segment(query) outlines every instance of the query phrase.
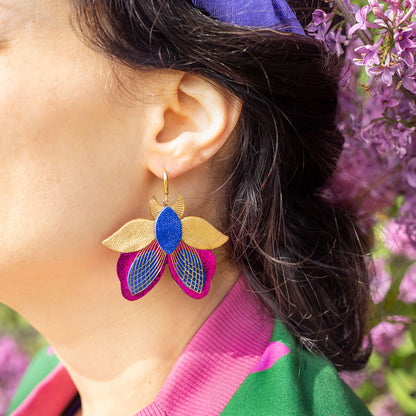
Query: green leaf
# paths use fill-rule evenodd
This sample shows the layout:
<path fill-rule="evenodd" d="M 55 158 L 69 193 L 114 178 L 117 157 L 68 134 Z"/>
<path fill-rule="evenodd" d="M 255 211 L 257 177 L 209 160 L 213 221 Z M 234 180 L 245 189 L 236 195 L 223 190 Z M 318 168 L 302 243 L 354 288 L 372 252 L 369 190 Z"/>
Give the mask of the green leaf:
<path fill-rule="evenodd" d="M 47 345 L 47 341 L 21 316 L 13 310 L 5 305 L 0 303 L 0 335 L 9 334 L 15 338 L 21 348 L 32 358 L 36 352 L 44 346 Z"/>
<path fill-rule="evenodd" d="M 392 310 L 390 311 L 390 315 L 398 315 L 409 318 L 411 321 L 416 322 L 416 304 L 408 304 L 403 302 L 399 300 L 396 300 Z"/>
<path fill-rule="evenodd" d="M 416 324 L 415 322 L 410 325 L 409 330 L 410 336 L 415 347 L 416 349 Z"/>
<path fill-rule="evenodd" d="M 405 274 L 408 269 L 414 262 L 409 260 L 404 257 L 396 256 L 398 257 L 394 257 L 389 266 L 389 271 L 393 279 L 391 286 L 387 294 L 385 299 L 382 304 L 385 311 L 389 313 L 393 313 L 399 292 L 401 283 Z"/>
<path fill-rule="evenodd" d="M 402 369 L 397 369 L 393 371 L 389 371 L 386 375 L 386 379 L 388 388 L 394 396 L 402 410 L 409 416 L 416 415 L 416 398 L 413 397 L 416 391 L 416 377 L 412 375 L 408 374 Z"/>
<path fill-rule="evenodd" d="M 399 195 L 396 199 L 394 204 L 391 208 L 389 215 L 390 218 L 395 218 L 398 216 L 400 209 L 402 206 L 405 200 L 404 195 Z"/>
<path fill-rule="evenodd" d="M 358 78 L 357 87 L 360 95 L 361 94 L 365 94 L 365 89 L 360 85 L 367 85 L 368 79 L 369 81 L 369 77 L 366 73 L 364 69 L 362 69 L 359 74 Z"/>

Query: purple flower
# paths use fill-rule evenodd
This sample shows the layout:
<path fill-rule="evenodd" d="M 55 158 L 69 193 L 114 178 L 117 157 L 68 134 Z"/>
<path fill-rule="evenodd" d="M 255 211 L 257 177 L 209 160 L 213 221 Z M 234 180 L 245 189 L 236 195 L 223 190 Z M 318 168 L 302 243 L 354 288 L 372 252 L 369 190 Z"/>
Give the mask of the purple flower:
<path fill-rule="evenodd" d="M 383 110 L 390 109 L 388 108 L 393 108 L 399 105 L 399 101 L 398 99 L 394 97 L 394 92 L 392 88 L 383 88 L 379 94 L 379 98 L 383 107 Z"/>
<path fill-rule="evenodd" d="M 380 396 L 374 401 L 371 409 L 373 414 L 376 416 L 404 416 L 395 400 L 391 394 L 385 394 L 387 395 Z"/>
<path fill-rule="evenodd" d="M 415 78 L 413 77 L 402 77 L 402 83 L 405 88 L 411 92 L 415 94 L 416 94 L 416 85 Z"/>
<path fill-rule="evenodd" d="M 416 36 L 416 22 L 412 21 L 414 22 L 409 23 L 407 26 L 407 28 L 412 30 L 412 36 Z"/>
<path fill-rule="evenodd" d="M 364 143 L 358 134 L 362 127 L 356 117 L 351 115 L 351 119 L 344 118 L 344 125 L 339 124 L 342 132 L 347 135 L 347 141 L 336 172 L 328 182 L 325 192 L 329 200 L 336 203 L 347 207 L 356 213 L 362 230 L 369 230 L 374 224 L 374 217 L 375 213 L 382 211 L 387 207 L 391 206 L 397 195 L 397 188 L 398 174 L 388 173 L 393 168 L 379 158 L 375 145 Z"/>
<path fill-rule="evenodd" d="M 374 20 L 374 24 L 377 25 L 377 32 L 379 35 L 386 34 L 392 28 L 393 24 L 391 18 L 391 16 L 394 20 L 394 14 L 390 13 L 392 9 L 388 9 L 384 14 L 384 18 L 377 18 Z"/>
<path fill-rule="evenodd" d="M 403 124 L 399 118 L 397 124 L 393 125 L 390 131 L 392 135 L 391 141 L 392 147 L 400 158 L 402 158 L 407 154 L 407 149 L 412 142 L 412 138 L 414 134 L 415 126 L 410 128 Z"/>
<path fill-rule="evenodd" d="M 400 5 L 401 0 L 393 0 L 395 1 L 391 1 L 391 3 L 392 7 L 389 7 L 387 11 L 386 9 L 386 14 L 390 22 L 394 23 L 394 27 L 399 27 L 401 23 L 399 23 L 404 17 L 405 15 L 403 7 L 401 7 L 401 3 Z"/>
<path fill-rule="evenodd" d="M 381 37 L 375 44 L 371 45 L 364 45 L 359 47 L 355 49 L 355 52 L 362 55 L 362 60 L 355 60 L 353 61 L 360 65 L 365 65 L 368 74 L 368 69 L 372 66 L 380 64 L 379 54 L 378 48 L 383 40 Z"/>
<path fill-rule="evenodd" d="M 409 159 L 406 164 L 405 172 L 405 176 L 408 183 L 411 187 L 416 188 L 416 156 L 414 156 Z"/>
<path fill-rule="evenodd" d="M 365 374 L 361 372 L 351 373 L 347 372 L 343 372 L 339 374 L 342 380 L 347 384 L 353 389 L 357 388 L 358 387 L 364 382 L 365 378 Z"/>
<path fill-rule="evenodd" d="M 327 51 L 331 54 L 336 54 L 337 56 L 341 56 L 344 52 L 342 45 L 345 41 L 346 40 L 346 36 L 342 35 L 342 31 L 340 29 L 336 30 L 333 30 L 329 31 L 326 37 L 325 42 L 326 47 Z"/>
<path fill-rule="evenodd" d="M 416 10 L 416 0 L 368 0 L 368 4 L 361 8 L 345 0 L 346 5 L 355 13 L 356 23 L 351 27 L 346 23 L 337 24 L 335 29 L 331 29 L 333 15 L 317 10 L 309 27 L 312 36 L 322 41 L 325 49 L 332 54 L 345 54 L 347 64 L 340 80 L 339 108 L 337 118 L 338 127 L 346 139 L 344 149 L 335 174 L 324 191 L 323 196 L 356 212 L 361 229 L 368 230 L 376 223 L 378 214 L 389 215 L 400 197 L 404 199 L 397 220 L 401 227 L 400 232 L 407 237 L 406 253 L 410 253 L 412 247 L 416 248 L 416 105 L 398 87 L 402 87 L 416 95 L 416 68 L 414 56 L 416 52 L 416 22 L 408 15 Z M 375 301 L 381 301 L 390 282 L 389 277 L 380 265 L 376 265 L 379 269 L 373 287 Z M 362 82 L 360 66 L 364 66 L 369 79 L 365 88 L 366 95 L 357 87 Z M 353 34 L 360 29 L 372 39 L 362 46 L 357 43 L 362 41 Z M 375 16 L 374 23 L 370 22 L 369 12 Z M 348 33 L 351 39 L 345 39 L 341 31 Z M 375 29 L 368 33 L 367 28 Z"/>
<path fill-rule="evenodd" d="M 412 264 L 407 271 L 401 283 L 400 290 L 398 298 L 404 302 L 410 304 L 416 303 L 416 264 Z"/>
<path fill-rule="evenodd" d="M 367 83 L 371 84 L 374 77 L 380 77 L 383 82 L 386 86 L 391 87 L 393 80 L 393 76 L 396 72 L 398 68 L 398 65 L 390 65 L 391 54 L 387 54 L 385 65 L 375 66 L 368 68 L 368 74 L 370 75 L 370 79 Z"/>
<path fill-rule="evenodd" d="M 368 0 L 368 2 L 372 9 L 373 14 L 377 17 L 382 18 L 380 19 L 386 20 L 387 18 L 387 16 L 383 13 L 384 5 L 381 4 L 377 1 L 379 0 Z"/>
<path fill-rule="evenodd" d="M 371 377 L 371 381 L 375 387 L 380 389 L 383 388 L 386 384 L 386 379 L 385 374 L 383 370 L 379 370 L 374 372 Z"/>
<path fill-rule="evenodd" d="M 331 24 L 331 20 L 333 16 L 333 13 L 326 14 L 323 10 L 317 9 L 312 13 L 312 22 L 308 25 L 306 29 L 310 34 L 312 36 L 324 42 L 326 34 L 329 29 Z"/>
<path fill-rule="evenodd" d="M 414 51 L 408 48 L 407 49 L 401 50 L 398 53 L 398 54 L 403 61 L 411 68 L 414 66 Z"/>
<path fill-rule="evenodd" d="M 416 250 L 416 194 L 413 187 L 412 189 L 405 193 L 405 202 L 400 209 L 398 221 L 405 227 L 410 242 Z"/>
<path fill-rule="evenodd" d="M 399 77 L 400 75 L 402 85 L 411 92 L 415 94 L 416 94 L 416 84 L 415 80 L 416 74 L 416 67 L 407 68 L 402 66 L 399 70 Z"/>
<path fill-rule="evenodd" d="M 408 234 L 407 234 L 405 225 L 395 220 L 389 220 L 386 225 L 383 233 L 385 246 L 396 256 L 402 256 L 408 258 L 409 260 L 416 258 L 416 249 L 412 245 Z"/>
<path fill-rule="evenodd" d="M 328 14 L 321 10 L 319 8 L 313 12 L 312 18 L 312 22 L 308 25 L 306 29 L 312 37 L 322 42 L 325 49 L 330 54 L 335 54 L 339 56 L 343 54 L 344 50 L 342 46 L 346 40 L 346 36 L 342 35 L 342 29 L 330 30 L 333 16 L 333 12 Z"/>
<path fill-rule="evenodd" d="M 382 354 L 388 354 L 394 351 L 402 344 L 404 332 L 406 328 L 405 324 L 400 322 L 389 322 L 383 321 L 371 330 L 371 334 L 375 350 Z M 406 320 L 402 317 L 396 317 L 396 320 Z"/>
<path fill-rule="evenodd" d="M 317 26 L 321 25 L 322 23 L 326 23 L 330 22 L 333 16 L 333 13 L 326 13 L 322 10 L 321 9 L 317 9 L 313 12 L 312 17 L 312 23 L 310 24 Z"/>
<path fill-rule="evenodd" d="M 391 4 L 393 6 L 392 13 L 397 13 L 399 9 L 400 3 L 401 0 L 387 0 L 387 2 Z"/>
<path fill-rule="evenodd" d="M 397 31 L 394 35 L 394 40 L 396 41 L 396 45 L 400 50 L 404 50 L 408 48 L 412 49 L 416 47 L 416 45 L 411 38 L 413 36 L 413 32 L 412 28 L 405 28 L 407 29 Z"/>
<path fill-rule="evenodd" d="M 351 37 L 353 33 L 358 30 L 366 30 L 366 25 L 367 21 L 366 17 L 369 11 L 370 7 L 368 4 L 361 9 L 356 12 L 355 16 L 357 23 L 350 28 L 348 32 L 348 36 Z"/>
<path fill-rule="evenodd" d="M 415 9 L 416 9 L 414 0 L 411 0 L 409 1 L 410 5 L 409 9 L 407 12 L 404 16 L 402 16 L 398 24 L 398 25 L 402 25 L 404 23 L 413 16 Z"/>
<path fill-rule="evenodd" d="M 29 361 L 28 357 L 20 351 L 16 341 L 10 336 L 0 336 L 0 414 L 5 414 L 10 401 L 19 382 L 21 377 L 27 366 Z"/>
<path fill-rule="evenodd" d="M 370 5 L 366 5 L 361 9 L 357 10 L 355 16 L 357 23 L 350 28 L 348 32 L 348 36 L 350 37 L 358 30 L 366 30 L 367 27 L 370 27 L 377 28 L 378 26 L 367 21 L 367 15 L 370 9 Z"/>
<path fill-rule="evenodd" d="M 375 269 L 374 274 L 371 280 L 370 285 L 371 290 L 372 294 L 373 302 L 377 304 L 383 301 L 387 293 L 390 288 L 392 280 L 390 274 L 386 270 L 385 265 L 385 261 L 382 259 L 375 259 L 374 262 Z"/>
<path fill-rule="evenodd" d="M 395 45 L 397 54 L 401 57 L 408 67 L 413 67 L 414 63 L 414 52 L 416 49 L 416 44 L 412 38 L 414 35 L 413 28 L 407 28 L 397 31 L 394 35 Z"/>

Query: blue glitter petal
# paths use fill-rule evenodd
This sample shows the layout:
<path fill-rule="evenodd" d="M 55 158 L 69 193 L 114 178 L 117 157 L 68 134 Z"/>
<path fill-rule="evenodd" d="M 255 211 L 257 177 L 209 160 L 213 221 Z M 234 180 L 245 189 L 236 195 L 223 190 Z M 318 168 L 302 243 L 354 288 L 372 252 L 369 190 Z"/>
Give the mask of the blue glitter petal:
<path fill-rule="evenodd" d="M 171 207 L 165 207 L 161 212 L 156 220 L 155 229 L 156 238 L 159 245 L 166 254 L 171 254 L 178 246 L 182 238 L 182 225 L 178 216 Z"/>

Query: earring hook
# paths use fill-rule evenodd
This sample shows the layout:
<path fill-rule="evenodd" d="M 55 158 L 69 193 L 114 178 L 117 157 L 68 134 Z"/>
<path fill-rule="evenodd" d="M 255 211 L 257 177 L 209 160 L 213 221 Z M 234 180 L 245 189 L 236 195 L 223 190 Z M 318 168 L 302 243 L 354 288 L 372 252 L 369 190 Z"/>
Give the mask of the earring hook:
<path fill-rule="evenodd" d="M 168 175 L 166 169 L 164 172 L 164 178 L 163 176 L 164 184 L 164 198 L 163 203 L 166 207 L 167 206 L 169 201 L 168 200 L 169 189 L 168 184 Z"/>

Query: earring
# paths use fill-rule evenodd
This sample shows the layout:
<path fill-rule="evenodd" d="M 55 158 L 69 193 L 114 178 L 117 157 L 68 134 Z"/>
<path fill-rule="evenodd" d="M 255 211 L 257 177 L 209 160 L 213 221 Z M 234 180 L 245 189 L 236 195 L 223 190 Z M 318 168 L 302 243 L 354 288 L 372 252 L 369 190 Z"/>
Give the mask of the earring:
<path fill-rule="evenodd" d="M 150 213 L 153 219 L 136 219 L 127 223 L 103 242 L 104 246 L 121 253 L 117 265 L 117 271 L 123 297 L 131 301 L 137 300 L 149 292 L 159 281 L 167 264 L 173 278 L 181 289 L 188 295 L 196 299 L 203 298 L 208 293 L 212 277 L 215 271 L 216 264 L 214 255 L 210 250 L 220 247 L 227 242 L 228 238 L 205 220 L 198 217 L 183 217 L 185 206 L 182 196 L 178 195 L 175 204 L 169 204 L 168 174 L 164 171 L 164 196 L 163 205 L 159 204 L 153 195 L 149 203 Z"/>

